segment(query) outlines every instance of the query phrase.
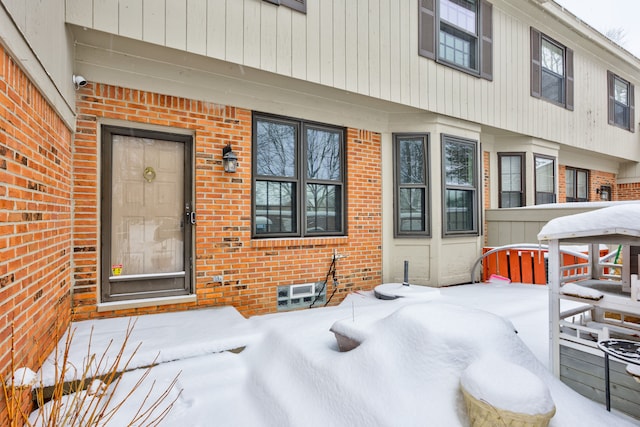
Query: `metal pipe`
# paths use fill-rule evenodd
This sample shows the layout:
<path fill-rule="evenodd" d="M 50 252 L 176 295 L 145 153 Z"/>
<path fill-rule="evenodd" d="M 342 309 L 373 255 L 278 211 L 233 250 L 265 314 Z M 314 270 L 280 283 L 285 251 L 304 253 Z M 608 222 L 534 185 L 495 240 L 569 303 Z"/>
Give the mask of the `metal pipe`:
<path fill-rule="evenodd" d="M 404 276 L 403 285 L 405 286 L 409 286 L 409 278 L 408 280 L 409 274 L 409 263 L 406 259 L 404 262 Z"/>

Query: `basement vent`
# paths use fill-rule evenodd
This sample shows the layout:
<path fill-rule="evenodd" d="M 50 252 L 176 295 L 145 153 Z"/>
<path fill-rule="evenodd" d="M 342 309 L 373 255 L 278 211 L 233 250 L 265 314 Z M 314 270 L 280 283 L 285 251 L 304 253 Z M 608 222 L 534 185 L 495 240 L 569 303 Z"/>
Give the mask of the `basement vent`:
<path fill-rule="evenodd" d="M 313 303 L 319 290 L 322 289 L 321 293 L 316 302 L 319 305 L 324 304 L 326 297 L 326 287 L 323 287 L 323 282 L 317 282 L 313 283 L 309 283 L 283 286 L 278 286 L 277 291 L 277 298 L 278 310 L 282 311 L 300 308 L 308 308 L 311 303 Z"/>

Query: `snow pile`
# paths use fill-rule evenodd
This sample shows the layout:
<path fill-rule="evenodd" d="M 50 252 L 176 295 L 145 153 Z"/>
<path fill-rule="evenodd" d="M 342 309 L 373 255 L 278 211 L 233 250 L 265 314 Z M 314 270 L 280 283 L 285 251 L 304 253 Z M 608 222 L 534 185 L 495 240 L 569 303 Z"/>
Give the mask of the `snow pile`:
<path fill-rule="evenodd" d="M 555 218 L 548 222 L 541 230 L 537 236 L 539 240 L 548 240 L 572 237 L 591 236 L 605 234 L 623 234 L 635 236 L 640 236 L 640 226 L 638 219 L 640 216 L 640 203 L 627 203 L 604 208 L 588 212 Z"/>
<path fill-rule="evenodd" d="M 580 298 L 594 300 L 599 300 L 603 298 L 604 294 L 597 290 L 578 285 L 574 283 L 570 283 L 563 285 L 560 289 L 560 293 L 564 295 Z"/>
<path fill-rule="evenodd" d="M 498 358 L 491 358 L 477 361 L 472 364 L 462 373 L 461 384 L 468 393 L 476 399 L 487 403 L 496 408 L 513 412 L 532 415 L 547 414 L 555 408 L 548 388 L 542 380 L 525 368 Z"/>

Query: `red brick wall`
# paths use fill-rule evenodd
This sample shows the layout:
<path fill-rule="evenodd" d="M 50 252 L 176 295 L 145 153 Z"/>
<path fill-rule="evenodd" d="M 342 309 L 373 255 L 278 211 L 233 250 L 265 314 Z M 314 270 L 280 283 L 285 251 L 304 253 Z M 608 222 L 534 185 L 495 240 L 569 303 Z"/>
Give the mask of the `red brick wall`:
<path fill-rule="evenodd" d="M 589 170 L 589 201 L 600 201 L 600 195 L 597 191 L 601 185 L 606 185 L 611 187 L 612 194 L 611 195 L 610 200 L 614 201 L 623 199 L 618 198 L 618 192 L 616 189 L 616 175 L 612 173 L 595 170 Z M 566 202 L 566 165 L 559 165 L 559 174 L 558 181 L 559 185 L 558 202 L 562 203 Z"/>
<path fill-rule="evenodd" d="M 90 84 L 78 92 L 77 106 L 78 118 L 74 155 L 74 200 L 76 204 L 73 248 L 74 256 L 74 289 L 73 312 L 75 319 L 136 314 L 212 306 L 233 305 L 246 316 L 276 311 L 276 286 L 324 280 L 334 249 L 348 257 L 338 261 L 337 275 L 341 286 L 331 303 L 337 303 L 349 292 L 361 289 L 371 289 L 381 282 L 381 135 L 363 130 L 351 129 L 347 130 L 348 237 L 291 239 L 251 239 L 251 112 L 243 109 L 94 83 Z M 126 120 L 132 128 L 141 123 L 195 130 L 195 177 L 197 222 L 196 229 L 196 303 L 158 306 L 112 312 L 97 312 L 99 231 L 98 226 L 98 122 L 101 118 Z M 239 158 L 238 173 L 224 174 L 221 163 L 222 148 L 230 141 Z M 213 275 L 224 275 L 224 283 L 213 282 Z"/>
<path fill-rule="evenodd" d="M 614 192 L 615 200 L 640 200 L 640 183 L 623 183 L 612 187 Z"/>
<path fill-rule="evenodd" d="M 484 209 L 491 209 L 490 190 L 491 179 L 490 162 L 490 152 L 486 151 L 483 154 L 483 181 L 482 183 L 483 187 Z M 484 243 L 486 247 L 488 241 L 488 237 L 487 222 L 485 216 L 483 215 L 484 220 L 483 225 Z"/>
<path fill-rule="evenodd" d="M 71 282 L 70 258 L 71 236 L 71 132 L 0 44 L 0 332 L 0 371 L 3 379 L 10 369 L 12 348 L 11 337 L 13 329 L 14 366 L 37 370 L 43 357 L 49 353 L 60 334 L 68 325 L 70 318 L 70 302 L 69 293 Z M 6 419 L 4 396 L 0 392 L 0 420 Z M 0 426 L 9 425 L 1 420 Z"/>

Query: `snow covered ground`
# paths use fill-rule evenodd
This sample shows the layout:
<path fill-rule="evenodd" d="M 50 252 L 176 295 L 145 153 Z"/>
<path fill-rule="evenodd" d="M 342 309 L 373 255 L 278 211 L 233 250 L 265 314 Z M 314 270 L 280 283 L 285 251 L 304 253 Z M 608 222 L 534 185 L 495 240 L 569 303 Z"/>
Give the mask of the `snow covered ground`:
<path fill-rule="evenodd" d="M 146 366 L 157 357 L 158 365 L 128 399 L 109 425 L 126 425 L 154 382 L 153 397 L 164 390 L 178 374 L 178 380 L 170 395 L 170 401 L 181 392 L 162 426 L 189 426 L 465 426 L 469 423 L 459 385 L 462 374 L 473 362 L 488 361 L 494 366 L 517 366 L 525 368 L 547 386 L 557 410 L 550 426 L 633 426 L 638 422 L 606 411 L 603 406 L 586 399 L 571 390 L 548 373 L 548 299 L 546 286 L 510 284 L 475 284 L 440 289 L 440 296 L 429 301 L 405 298 L 391 301 L 378 300 L 370 293 L 349 295 L 340 306 L 273 314 L 245 319 L 232 308 L 209 309 L 138 317 L 127 347 L 131 351 L 142 343 L 129 367 Z M 105 319 L 77 323 L 69 359 L 75 367 L 81 366 L 91 339 L 91 351 L 100 355 L 106 350 L 113 357 L 124 337 L 129 319 Z M 363 343 L 353 351 L 340 353 L 333 333 L 329 330 L 334 324 L 361 337 Z M 123 399 L 143 373 L 141 369 L 126 373 L 111 402 Z M 498 403 L 507 405 L 521 404 L 529 384 L 523 379 L 522 396 L 511 396 Z M 43 368 L 42 377 L 48 382 L 55 376 L 49 362 Z M 499 391 L 501 371 L 495 371 L 496 382 L 486 386 L 492 391 Z M 240 354 L 219 351 L 247 347 Z M 527 405 L 523 406 L 534 411 L 538 401 Z"/>

